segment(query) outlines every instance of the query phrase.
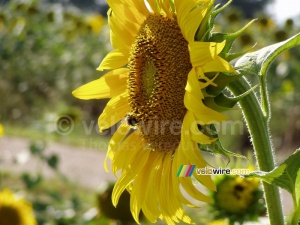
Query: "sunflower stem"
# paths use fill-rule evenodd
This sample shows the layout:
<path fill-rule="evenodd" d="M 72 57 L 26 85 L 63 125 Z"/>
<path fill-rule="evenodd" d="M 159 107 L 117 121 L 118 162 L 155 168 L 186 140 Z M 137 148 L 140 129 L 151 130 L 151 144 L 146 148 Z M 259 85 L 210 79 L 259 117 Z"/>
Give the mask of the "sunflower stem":
<path fill-rule="evenodd" d="M 261 107 L 263 111 L 263 114 L 268 123 L 270 119 L 270 107 L 268 94 L 266 80 L 266 76 L 259 76 L 260 84 L 261 102 Z"/>
<path fill-rule="evenodd" d="M 266 118 L 265 111 L 265 107 L 263 110 L 260 106 L 259 100 L 254 92 L 252 92 L 244 98 L 239 101 L 240 106 L 242 110 L 252 141 L 258 164 L 260 170 L 268 172 L 274 169 L 275 163 L 274 159 L 272 142 L 269 130 L 268 121 L 269 118 Z M 263 182 L 264 193 L 270 222 L 270 225 L 284 225 L 284 219 L 282 209 L 280 196 L 278 187 Z M 231 82 L 228 86 L 233 95 L 238 96 L 250 89 L 251 87 L 247 80 L 243 77 L 233 82 Z M 265 102 L 264 104 L 269 104 Z"/>

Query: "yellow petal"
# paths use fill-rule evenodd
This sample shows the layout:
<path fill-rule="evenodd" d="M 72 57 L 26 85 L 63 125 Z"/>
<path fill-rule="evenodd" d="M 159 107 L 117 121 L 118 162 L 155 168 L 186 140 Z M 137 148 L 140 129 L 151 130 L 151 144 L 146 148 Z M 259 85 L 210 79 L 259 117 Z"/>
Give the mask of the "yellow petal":
<path fill-rule="evenodd" d="M 141 24 L 146 15 L 141 14 L 136 8 L 132 7 L 131 7 L 130 2 L 132 5 L 132 1 L 127 2 L 127 1 L 122 0 L 118 1 L 112 0 L 107 0 L 108 5 L 109 5 L 113 12 L 118 18 L 122 18 L 124 20 L 122 21 L 127 21 L 126 24 L 129 25 L 134 23 L 138 23 Z"/>
<path fill-rule="evenodd" d="M 181 158 L 186 159 L 186 163 L 184 164 L 192 165 L 196 165 L 196 168 L 203 168 L 207 166 L 207 164 L 204 159 L 197 145 L 191 138 L 189 135 L 183 135 L 180 145 Z M 210 176 L 198 176 L 194 170 L 193 176 L 204 186 L 210 189 L 211 190 L 215 191 L 216 187 L 215 183 L 213 181 Z"/>
<path fill-rule="evenodd" d="M 206 175 L 197 175 L 196 172 L 195 170 L 193 174 L 194 176 L 202 185 L 206 187 L 212 191 L 216 191 L 216 185 L 211 177 L 212 176 Z"/>
<path fill-rule="evenodd" d="M 138 12 L 144 16 L 148 16 L 150 14 L 149 11 L 146 6 L 144 0 L 126 0 L 125 2 L 133 8 Z"/>
<path fill-rule="evenodd" d="M 132 213 L 133 217 L 138 224 L 139 224 L 139 216 L 142 205 L 144 201 L 145 196 L 145 192 L 147 188 L 148 184 L 148 179 L 145 178 L 149 176 L 149 170 L 152 168 L 146 167 L 143 168 L 140 174 L 138 174 L 134 182 L 133 188 L 131 194 L 130 205 L 130 209 Z"/>
<path fill-rule="evenodd" d="M 107 104 L 105 108 L 100 116 L 98 120 L 98 125 L 100 129 L 100 132 L 112 126 L 121 120 L 129 111 L 130 110 L 128 102 L 128 96 L 127 92 L 112 98 Z"/>
<path fill-rule="evenodd" d="M 204 105 L 200 98 L 188 92 L 186 92 L 184 98 L 184 103 L 186 108 L 194 113 L 194 115 L 196 118 L 198 123 L 201 124 L 210 124 L 217 123 L 222 121 L 227 120 L 227 117 L 224 115 Z"/>
<path fill-rule="evenodd" d="M 157 0 L 146 0 L 148 3 L 152 11 L 153 12 L 157 14 L 160 14 L 160 10 L 158 8 Z"/>
<path fill-rule="evenodd" d="M 158 6 L 162 11 L 161 13 L 163 14 L 167 17 L 172 19 L 173 17 L 172 9 L 169 1 L 161 0 L 157 0 Z"/>
<path fill-rule="evenodd" d="M 183 129 L 188 130 L 189 128 L 191 139 L 198 143 L 203 144 L 210 144 L 216 140 L 215 138 L 208 137 L 199 130 L 197 121 L 194 116 L 192 112 L 188 111 L 185 116 L 183 124 Z"/>
<path fill-rule="evenodd" d="M 117 96 L 126 91 L 127 85 L 127 81 L 129 70 L 125 68 L 121 68 L 109 72 L 103 76 L 99 79 L 95 80 L 84 85 L 73 91 L 72 94 L 76 97 L 80 99 L 88 100 L 89 99 L 98 99 L 109 98 Z"/>
<path fill-rule="evenodd" d="M 181 192 L 179 189 L 180 184 L 178 183 L 178 179 L 172 176 L 173 175 L 177 173 L 177 170 L 174 174 L 174 163 L 176 164 L 173 159 L 175 159 L 174 158 L 170 152 L 167 158 L 166 156 L 166 159 L 170 158 L 171 159 L 172 157 L 170 171 L 171 176 L 168 177 L 168 182 L 170 186 L 169 185 L 168 192 L 169 198 L 171 199 L 169 202 L 171 212 L 175 212 L 172 217 L 174 221 L 178 221 L 178 219 L 179 219 L 186 223 L 191 224 L 192 224 L 192 220 L 187 216 L 183 208 L 182 204 L 186 203 L 187 201 L 189 205 L 189 203 L 187 200 L 181 201 L 182 200 L 181 196 L 182 196 Z"/>
<path fill-rule="evenodd" d="M 220 43 L 216 43 L 216 53 L 217 55 L 221 53 L 221 52 L 225 46 L 226 44 L 226 40 L 224 40 L 224 41 Z"/>
<path fill-rule="evenodd" d="M 162 173 L 163 166 L 162 163 L 162 159 L 164 155 L 159 152 L 153 152 L 149 155 L 151 156 L 152 154 L 154 164 L 151 173 L 149 177 L 149 185 L 147 193 L 142 209 L 145 215 L 150 222 L 156 222 L 156 220 L 161 214 L 158 203 L 158 201 L 157 197 L 153 199 L 153 196 L 158 196 L 160 191 L 160 186 L 161 181 L 160 177 Z"/>
<path fill-rule="evenodd" d="M 162 162 L 164 166 L 163 169 L 161 176 L 161 183 L 160 190 L 158 198 L 159 203 L 161 212 L 162 212 L 162 215 L 173 218 L 171 219 L 174 220 L 177 218 L 174 215 L 174 210 L 172 210 L 172 203 L 170 193 L 170 189 L 173 187 L 170 187 L 170 180 L 169 180 L 171 176 L 175 176 L 170 172 L 172 171 L 171 162 L 171 155 L 169 154 L 165 154 L 167 155 L 163 158 L 163 162 Z"/>
<path fill-rule="evenodd" d="M 193 164 L 199 167 L 205 167 L 207 164 L 204 159 L 197 145 L 191 138 L 188 132 L 187 134 L 183 135 L 181 139 L 180 146 L 179 145 L 180 156 L 184 161 L 185 164 Z"/>
<path fill-rule="evenodd" d="M 150 153 L 149 149 L 142 149 L 138 151 L 137 152 L 133 161 L 129 164 L 128 164 L 126 168 L 122 173 L 122 174 L 118 180 L 113 191 L 112 196 L 113 203 L 115 207 L 118 202 L 120 196 L 125 189 L 136 177 L 139 172 L 140 174 L 141 169 L 143 168 L 147 161 Z"/>
<path fill-rule="evenodd" d="M 157 211 L 158 213 L 157 214 L 153 212 L 153 209 L 148 206 L 150 205 L 144 204 L 142 210 L 148 221 L 152 223 L 156 223 L 157 222 L 157 218 L 160 217 L 161 214 L 160 213 L 158 209 Z M 151 198 L 150 196 L 146 196 L 146 201 L 150 199 L 152 199 L 149 201 L 153 201 L 153 197 Z"/>
<path fill-rule="evenodd" d="M 126 1 L 122 0 L 120 1 L 108 1 L 111 8 L 108 14 L 108 19 L 111 32 L 110 35 L 112 46 L 117 49 L 126 49 L 129 53 L 130 47 L 136 37 L 141 25 L 145 19 L 149 15 L 149 11 L 147 9 L 143 0 L 130 0 Z"/>
<path fill-rule="evenodd" d="M 209 62 L 202 66 L 203 71 L 204 73 L 209 72 L 227 72 L 235 74 L 237 74 L 236 70 L 225 60 L 218 56 L 215 59 Z"/>
<path fill-rule="evenodd" d="M 173 161 L 173 174 L 177 174 L 178 171 L 181 165 L 186 165 L 190 164 L 190 161 L 187 160 L 185 154 L 183 154 L 183 151 L 186 151 L 186 147 L 185 149 L 182 143 L 181 143 L 176 151 L 175 150 Z M 177 184 L 175 185 L 174 183 L 175 190 L 176 193 L 177 191 L 176 197 L 177 195 L 179 199 L 184 205 L 194 208 L 197 207 L 189 201 L 183 196 L 181 191 L 179 187 L 180 187 L 179 179 L 176 177 L 173 182 Z"/>
<path fill-rule="evenodd" d="M 128 186 L 134 179 L 136 175 L 135 173 L 125 173 L 125 172 L 121 174 L 121 175 L 118 179 L 113 189 L 112 198 L 112 202 L 115 207 L 117 206 L 119 199 L 121 195 Z"/>
<path fill-rule="evenodd" d="M 115 14 L 111 12 L 108 16 L 108 22 L 110 29 L 110 41 L 112 45 L 115 49 L 123 49 L 129 51 L 132 44 L 134 40 L 136 32 L 137 32 L 136 26 L 129 22 L 125 23 L 124 20 L 120 21 L 120 17 L 119 19 Z"/>
<path fill-rule="evenodd" d="M 202 1 L 193 0 L 189 1 L 181 0 L 176 0 L 174 1 L 177 14 L 178 22 L 178 23 L 185 38 L 189 43 L 193 41 L 194 41 L 194 36 L 207 11 L 207 4 Z M 196 6 L 200 3 L 199 2 L 203 3 L 201 6 Z"/>
<path fill-rule="evenodd" d="M 126 48 L 125 50 L 115 49 L 106 55 L 106 56 L 101 63 L 97 70 L 101 71 L 105 70 L 116 69 L 123 66 L 128 63 L 129 52 Z"/>
<path fill-rule="evenodd" d="M 108 158 L 113 159 L 114 156 L 116 151 L 121 144 L 123 139 L 125 138 L 128 133 L 129 129 L 130 131 L 130 126 L 129 126 L 126 124 L 121 124 L 118 128 L 117 130 L 111 138 L 109 144 L 108 149 L 105 160 L 104 161 L 104 167 L 107 172 L 108 172 L 107 164 L 107 160 Z"/>
<path fill-rule="evenodd" d="M 139 223 L 139 214 L 143 204 L 144 204 L 147 195 L 149 195 L 153 191 L 150 189 L 154 189 L 157 187 L 152 186 L 153 184 L 153 176 L 151 177 L 152 173 L 155 169 L 155 165 L 157 164 L 157 154 L 151 154 L 150 152 L 149 158 L 146 164 L 141 171 L 137 176 L 134 182 L 133 188 L 131 192 L 130 207 L 132 213 L 134 218 L 137 223 Z M 153 216 L 149 215 L 150 219 L 153 220 Z M 154 219 L 155 221 L 157 217 L 157 215 Z"/>
<path fill-rule="evenodd" d="M 118 149 L 115 154 L 113 161 L 113 173 L 116 174 L 118 170 L 121 170 L 127 168 L 127 166 L 131 164 L 133 159 L 135 159 L 135 155 L 145 147 L 143 141 L 139 135 L 137 131 L 131 133 L 120 145 Z"/>
<path fill-rule="evenodd" d="M 205 88 L 205 86 L 203 87 L 202 82 L 201 84 L 198 80 L 198 76 L 193 68 L 189 73 L 188 76 L 187 84 L 185 88 L 186 91 L 196 95 L 203 99 L 204 97 L 201 90 L 202 88 Z"/>
<path fill-rule="evenodd" d="M 180 181 L 181 184 L 186 192 L 193 198 L 197 200 L 207 202 L 211 202 L 212 200 L 211 198 L 205 195 L 198 190 L 193 184 L 191 179 L 189 177 L 188 179 L 184 177 L 179 177 Z"/>
<path fill-rule="evenodd" d="M 216 51 L 217 45 L 217 43 L 213 42 L 191 42 L 190 44 L 189 42 L 189 47 L 191 62 L 194 68 L 195 67 L 202 66 L 213 60 L 213 59 L 217 57 Z"/>

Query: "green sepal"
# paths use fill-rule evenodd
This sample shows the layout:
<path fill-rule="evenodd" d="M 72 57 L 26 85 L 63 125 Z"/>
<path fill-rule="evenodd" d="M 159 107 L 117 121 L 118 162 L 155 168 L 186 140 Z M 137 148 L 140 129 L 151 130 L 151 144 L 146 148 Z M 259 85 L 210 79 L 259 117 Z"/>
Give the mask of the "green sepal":
<path fill-rule="evenodd" d="M 211 13 L 206 13 L 205 17 L 203 18 L 201 23 L 198 28 L 195 36 L 195 40 L 203 42 L 204 41 L 208 41 L 209 39 L 208 35 L 209 36 L 214 26 L 214 20 L 212 20 Z M 210 1 L 207 7 L 208 8 L 207 10 L 208 12 L 212 11 L 212 6 L 213 8 L 214 1 Z"/>
<path fill-rule="evenodd" d="M 199 147 L 201 151 L 208 152 L 217 155 L 221 155 L 225 156 L 228 160 L 230 163 L 230 157 L 236 157 L 246 159 L 248 158 L 240 154 L 234 153 L 230 151 L 223 147 L 223 146 L 219 138 L 213 143 L 208 145 L 203 145 L 199 144 Z"/>
<path fill-rule="evenodd" d="M 228 97 L 225 95 L 221 93 L 220 95 L 215 98 L 215 100 L 216 104 L 217 104 L 224 107 L 233 108 L 236 104 L 239 101 L 248 95 L 258 87 L 259 86 L 258 84 L 256 85 L 247 91 L 240 95 L 235 97 Z"/>
<path fill-rule="evenodd" d="M 218 96 L 226 87 L 229 83 L 243 76 L 243 74 L 234 75 L 230 74 L 223 73 L 219 73 L 219 74 L 214 80 L 214 84 L 215 82 L 216 86 L 211 86 L 213 85 L 208 86 L 205 91 L 206 91 L 207 94 L 211 96 Z"/>
<path fill-rule="evenodd" d="M 244 51 L 236 53 L 222 53 L 221 51 L 220 55 L 222 58 L 229 62 L 242 56 L 252 51 L 256 45 L 255 43 L 252 47 Z"/>
<path fill-rule="evenodd" d="M 220 13 L 231 4 L 232 0 L 229 0 L 227 3 L 222 6 L 223 7 L 217 8 L 222 4 L 218 4 L 215 6 L 215 10 L 211 13 L 213 14 L 211 15 L 213 19 L 215 19 L 219 13 Z"/>
<path fill-rule="evenodd" d="M 256 85 L 250 89 L 246 92 L 236 97 L 229 97 L 221 93 L 218 96 L 214 97 L 206 97 L 203 101 L 204 104 L 210 108 L 214 109 L 214 110 L 222 112 L 222 111 L 226 111 L 231 109 L 235 106 L 237 102 L 245 97 L 253 91 L 259 85 Z"/>
<path fill-rule="evenodd" d="M 257 20 L 255 19 L 252 20 L 242 28 L 234 33 L 213 33 L 209 41 L 214 42 L 221 42 L 225 40 L 226 40 L 226 42 L 225 46 L 220 54 L 221 56 L 227 54 L 230 50 L 234 41 L 235 41 L 237 37 L 238 37 L 251 25 Z"/>
<path fill-rule="evenodd" d="M 213 97 L 206 97 L 203 101 L 204 104 L 210 108 L 216 111 L 221 112 L 222 112 L 232 109 L 232 107 L 225 107 L 220 105 L 215 102 L 215 98 Z"/>
<path fill-rule="evenodd" d="M 247 159 L 248 158 L 244 156 L 236 153 L 234 153 L 224 148 L 219 138 L 218 137 L 218 132 L 214 124 L 208 124 L 210 125 L 201 126 L 200 129 L 204 134 L 213 138 L 216 138 L 216 141 L 211 144 L 201 145 L 200 143 L 199 146 L 200 150 L 203 151 L 213 153 L 211 154 L 221 155 L 225 156 L 230 161 L 229 157 L 235 156 L 233 157 L 235 157 Z"/>

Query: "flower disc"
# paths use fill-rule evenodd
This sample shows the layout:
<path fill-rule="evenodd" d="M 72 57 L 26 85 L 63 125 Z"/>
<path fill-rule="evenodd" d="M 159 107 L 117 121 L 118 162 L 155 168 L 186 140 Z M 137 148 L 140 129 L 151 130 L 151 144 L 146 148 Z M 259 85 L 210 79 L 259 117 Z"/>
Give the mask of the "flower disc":
<path fill-rule="evenodd" d="M 135 118 L 142 137 L 151 148 L 160 151 L 173 151 L 177 148 L 180 141 L 180 134 L 181 126 L 186 110 L 184 103 L 185 86 L 187 82 L 188 74 L 192 67 L 187 43 L 182 34 L 180 28 L 175 20 L 159 15 L 149 15 L 141 27 L 139 32 L 131 49 L 129 66 L 130 70 L 128 87 L 129 93 L 130 114 Z"/>

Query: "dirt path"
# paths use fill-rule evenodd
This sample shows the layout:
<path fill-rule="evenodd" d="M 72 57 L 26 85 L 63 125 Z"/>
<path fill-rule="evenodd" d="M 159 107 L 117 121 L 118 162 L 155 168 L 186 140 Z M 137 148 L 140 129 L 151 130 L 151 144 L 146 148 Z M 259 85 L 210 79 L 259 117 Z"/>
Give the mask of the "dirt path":
<path fill-rule="evenodd" d="M 111 181 L 115 179 L 113 174 L 105 171 L 103 167 L 103 163 L 105 156 L 105 151 L 101 152 L 85 148 L 81 148 L 55 143 L 49 143 L 45 150 L 45 155 L 50 155 L 54 153 L 59 156 L 59 170 L 71 180 L 89 188 L 96 189 L 102 182 Z M 28 155 L 30 142 L 29 140 L 20 138 L 4 137 L 0 139 L 0 165 L 1 169 L 7 170 L 18 173 L 19 172 L 35 172 L 38 170 L 42 169 L 43 174 L 47 177 L 52 177 L 56 174 L 46 165 L 41 166 L 36 158 Z"/>
<path fill-rule="evenodd" d="M 72 181 L 76 182 L 86 187 L 91 188 L 96 190 L 103 182 L 111 181 L 115 180 L 114 174 L 105 172 L 103 167 L 103 163 L 105 156 L 105 151 L 97 151 L 86 148 L 73 147 L 66 145 L 54 143 L 49 143 L 45 151 L 46 154 L 56 153 L 59 157 L 59 170 Z M 47 177 L 52 177 L 55 175 L 46 165 L 41 168 L 40 167 L 36 159 L 27 155 L 30 142 L 29 140 L 20 138 L 4 137 L 0 139 L 0 163 L 1 169 L 17 172 L 35 172 L 39 169 L 43 170 L 43 174 Z M 290 194 L 285 191 L 281 191 L 285 213 L 291 213 L 293 209 L 293 203 Z M 21 163 L 13 163 L 17 157 Z"/>

